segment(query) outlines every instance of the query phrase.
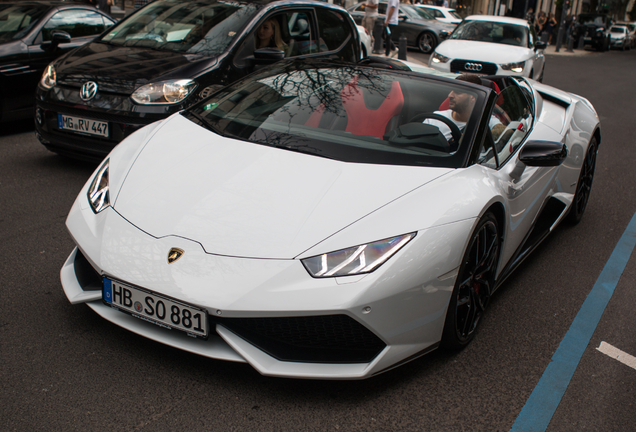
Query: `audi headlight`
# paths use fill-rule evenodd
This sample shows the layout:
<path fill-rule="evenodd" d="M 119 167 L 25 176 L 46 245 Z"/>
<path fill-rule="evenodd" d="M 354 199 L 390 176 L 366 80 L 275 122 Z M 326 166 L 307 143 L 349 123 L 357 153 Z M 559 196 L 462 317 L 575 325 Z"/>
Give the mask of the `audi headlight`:
<path fill-rule="evenodd" d="M 106 160 L 98 170 L 88 190 L 87 196 L 88 196 L 89 203 L 94 213 L 98 213 L 110 205 L 109 196 L 109 159 Z"/>
<path fill-rule="evenodd" d="M 436 52 L 435 51 L 431 57 L 431 61 L 434 63 L 446 63 L 451 59 L 447 57 L 440 54 Z"/>
<path fill-rule="evenodd" d="M 311 276 L 319 278 L 355 275 L 372 272 L 385 262 L 412 239 L 415 237 L 415 233 L 411 233 L 374 242 L 312 257 L 302 260 L 303 264 Z"/>
<path fill-rule="evenodd" d="M 501 67 L 504 70 L 509 70 L 515 73 L 522 73 L 526 62 L 525 61 L 523 62 L 519 62 L 506 64 L 502 64 Z"/>
<path fill-rule="evenodd" d="M 50 63 L 45 69 L 42 76 L 39 84 L 43 89 L 48 90 L 56 85 L 56 72 L 54 66 Z"/>
<path fill-rule="evenodd" d="M 192 93 L 196 87 L 196 83 L 192 80 L 175 80 L 163 81 L 147 84 L 135 90 L 131 97 L 135 103 L 145 105 L 163 105 L 179 103 Z"/>

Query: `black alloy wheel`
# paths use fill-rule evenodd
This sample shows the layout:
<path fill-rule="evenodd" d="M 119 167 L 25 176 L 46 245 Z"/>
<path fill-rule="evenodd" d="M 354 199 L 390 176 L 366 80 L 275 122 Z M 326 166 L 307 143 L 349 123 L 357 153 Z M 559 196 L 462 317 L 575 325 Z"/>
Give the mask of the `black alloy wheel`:
<path fill-rule="evenodd" d="M 579 178 L 577 183 L 576 190 L 570 210 L 567 216 L 567 221 L 572 224 L 577 224 L 581 219 L 588 203 L 594 176 L 598 146 L 596 138 L 592 138 L 589 144 L 585 158 L 582 165 Z"/>
<path fill-rule="evenodd" d="M 444 348 L 451 349 L 460 349 L 466 346 L 472 339 L 484 313 L 494 289 L 497 266 L 499 261 L 500 247 L 501 240 L 499 235 L 497 221 L 493 213 L 487 212 L 480 220 L 472 236 L 462 261 L 453 292 L 450 300 L 441 343 Z"/>
<path fill-rule="evenodd" d="M 417 41 L 417 45 L 419 50 L 424 54 L 428 54 L 432 53 L 436 46 L 436 39 L 434 34 L 430 32 L 425 32 L 420 35 Z"/>

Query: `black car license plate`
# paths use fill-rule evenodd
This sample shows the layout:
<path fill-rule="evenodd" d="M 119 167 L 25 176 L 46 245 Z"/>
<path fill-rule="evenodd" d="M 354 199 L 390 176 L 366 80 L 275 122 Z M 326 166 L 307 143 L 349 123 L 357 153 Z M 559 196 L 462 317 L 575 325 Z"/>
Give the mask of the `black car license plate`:
<path fill-rule="evenodd" d="M 58 114 L 58 127 L 60 130 L 64 130 L 99 136 L 108 138 L 108 123 L 94 120 Z"/>

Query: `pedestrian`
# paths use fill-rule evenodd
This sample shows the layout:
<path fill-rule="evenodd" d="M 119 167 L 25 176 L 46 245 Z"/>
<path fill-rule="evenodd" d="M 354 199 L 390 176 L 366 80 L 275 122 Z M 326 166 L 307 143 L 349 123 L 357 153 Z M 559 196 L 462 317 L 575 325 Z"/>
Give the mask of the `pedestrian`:
<path fill-rule="evenodd" d="M 109 15 L 111 14 L 111 7 L 113 4 L 113 0 L 98 0 L 97 3 L 97 8 L 106 13 Z"/>
<path fill-rule="evenodd" d="M 530 7 L 527 12 L 526 15 L 526 19 L 530 26 L 534 25 L 534 11 L 532 7 Z"/>
<path fill-rule="evenodd" d="M 395 45 L 392 40 L 393 33 L 397 30 L 399 10 L 399 0 L 388 0 L 387 8 L 386 17 L 384 24 L 385 46 L 385 55 L 389 57 L 394 57 L 397 55 L 398 51 Z"/>
<path fill-rule="evenodd" d="M 551 12 L 548 16 L 547 21 L 545 27 L 546 32 L 548 33 L 548 44 L 552 44 L 553 32 L 556 27 L 557 23 L 555 18 L 553 14 Z"/>
<path fill-rule="evenodd" d="M 375 26 L 375 22 L 378 14 L 378 0 L 367 0 L 365 7 L 365 15 L 363 18 L 363 26 L 367 31 L 371 38 L 371 43 L 374 47 L 374 36 L 373 31 Z"/>
<path fill-rule="evenodd" d="M 535 23 L 535 29 L 540 38 L 541 38 L 541 34 L 544 30 L 544 28 L 546 24 L 547 19 L 546 15 L 544 11 L 540 11 Z"/>

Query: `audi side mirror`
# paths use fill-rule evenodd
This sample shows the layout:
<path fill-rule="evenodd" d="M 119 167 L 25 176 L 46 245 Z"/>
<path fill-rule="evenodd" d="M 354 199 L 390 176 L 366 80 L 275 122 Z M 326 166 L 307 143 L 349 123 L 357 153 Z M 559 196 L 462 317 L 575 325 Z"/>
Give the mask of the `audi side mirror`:
<path fill-rule="evenodd" d="M 548 46 L 546 42 L 542 41 L 536 41 L 535 44 L 535 51 L 541 50 L 545 50 L 547 47 Z"/>

